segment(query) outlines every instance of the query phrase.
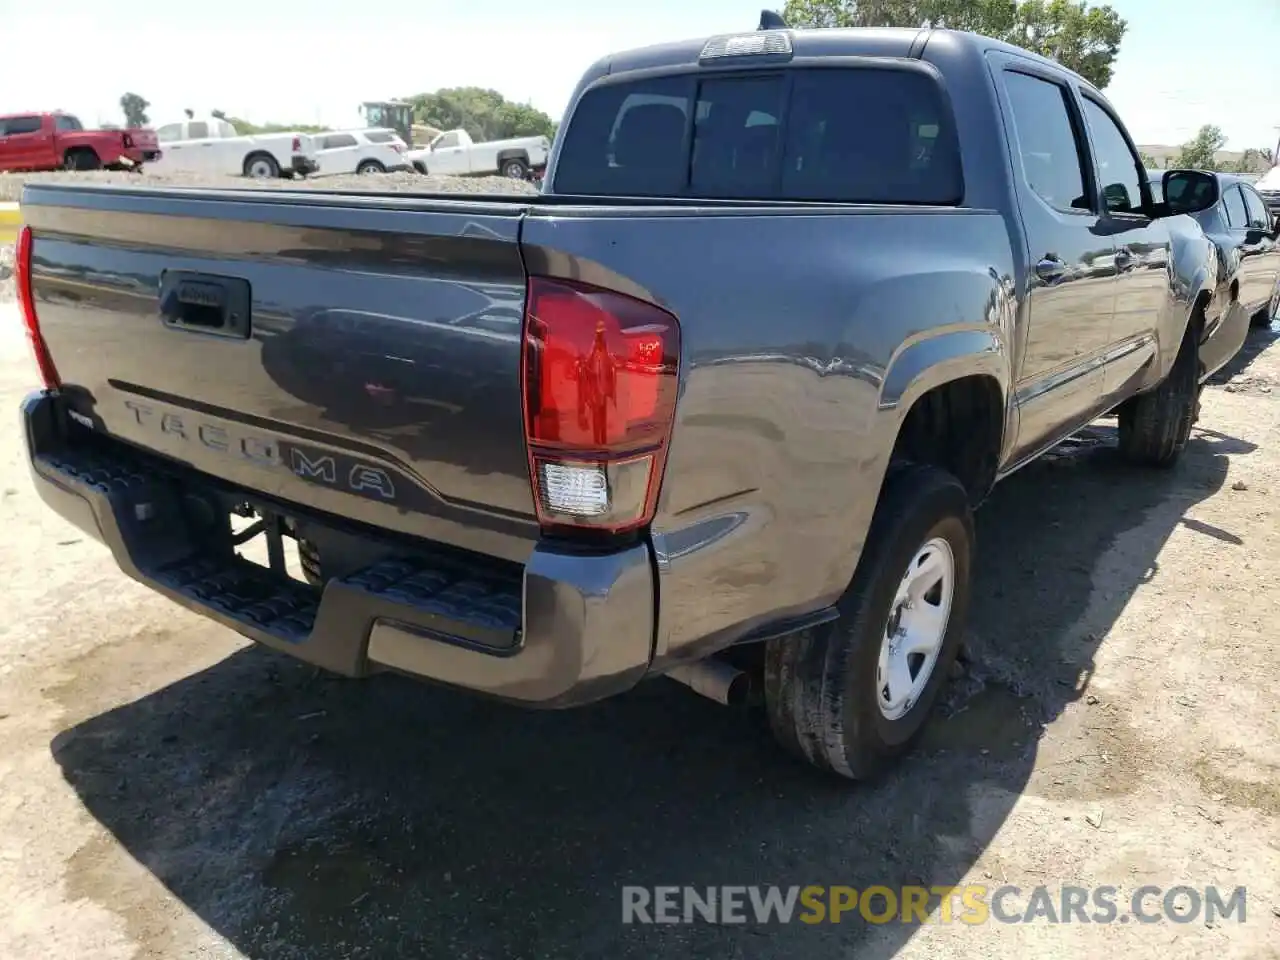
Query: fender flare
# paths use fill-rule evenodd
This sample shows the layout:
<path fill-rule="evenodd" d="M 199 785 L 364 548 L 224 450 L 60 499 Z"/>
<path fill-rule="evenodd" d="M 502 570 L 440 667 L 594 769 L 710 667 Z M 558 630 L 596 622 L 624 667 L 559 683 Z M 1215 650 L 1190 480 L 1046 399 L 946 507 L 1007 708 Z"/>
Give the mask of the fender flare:
<path fill-rule="evenodd" d="M 929 390 L 966 376 L 988 375 L 997 381 L 1006 413 L 1008 408 L 1010 375 L 1008 354 L 1003 343 L 990 328 L 948 331 L 914 342 L 896 354 L 885 371 L 878 404 L 880 410 L 898 409 L 903 417 L 918 398 Z"/>

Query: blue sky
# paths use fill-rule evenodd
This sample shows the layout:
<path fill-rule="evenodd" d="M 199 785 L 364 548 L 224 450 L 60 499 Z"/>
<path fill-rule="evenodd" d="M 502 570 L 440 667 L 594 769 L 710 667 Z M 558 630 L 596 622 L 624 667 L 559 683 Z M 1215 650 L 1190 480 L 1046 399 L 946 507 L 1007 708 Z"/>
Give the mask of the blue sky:
<path fill-rule="evenodd" d="M 355 4 L 329 0 L 268 4 L 260 0 L 131 0 L 119 4 L 92 0 L 0 0 L 0 112 L 59 108 L 78 113 L 86 123 L 119 121 L 118 97 L 130 89 L 152 101 L 151 120 L 158 125 L 190 107 L 200 112 L 215 108 L 256 121 L 358 123 L 358 102 L 459 85 L 487 85 L 559 117 L 582 69 L 605 52 L 655 42 L 755 27 L 762 0 L 644 0 L 638 3 L 542 0 L 520 3 L 478 0 L 373 0 Z M 1228 149 L 1276 145 L 1280 114 L 1280 0 L 1111 0 L 1130 24 L 1108 94 L 1140 143 L 1184 142 L 1203 123 L 1217 123 L 1228 136 Z M 1201 25 L 1206 13 L 1220 14 L 1207 30 Z"/>

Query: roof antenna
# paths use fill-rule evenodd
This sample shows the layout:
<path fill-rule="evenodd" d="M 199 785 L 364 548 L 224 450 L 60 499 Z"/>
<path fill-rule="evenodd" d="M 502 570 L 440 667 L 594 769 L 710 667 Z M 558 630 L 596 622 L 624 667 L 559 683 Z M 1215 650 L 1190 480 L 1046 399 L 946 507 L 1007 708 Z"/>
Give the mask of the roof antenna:
<path fill-rule="evenodd" d="M 757 30 L 767 30 L 788 29 L 788 25 L 782 16 L 778 12 L 766 9 L 761 11 L 760 21 Z"/>

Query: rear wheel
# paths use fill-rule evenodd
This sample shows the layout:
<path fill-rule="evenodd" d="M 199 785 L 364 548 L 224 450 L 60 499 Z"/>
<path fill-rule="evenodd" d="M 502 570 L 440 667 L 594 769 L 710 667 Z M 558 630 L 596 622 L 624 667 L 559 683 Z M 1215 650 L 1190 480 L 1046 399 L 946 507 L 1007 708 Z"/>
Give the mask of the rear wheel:
<path fill-rule="evenodd" d="M 79 148 L 68 151 L 64 158 L 64 168 L 70 171 L 85 171 L 101 169 L 101 162 L 96 152 L 91 149 Z"/>
<path fill-rule="evenodd" d="M 517 158 L 508 158 L 502 162 L 501 170 L 503 176 L 514 179 L 527 179 L 529 168 L 527 164 L 523 159 Z"/>
<path fill-rule="evenodd" d="M 1200 389 L 1199 382 L 1198 323 L 1193 321 L 1188 326 L 1172 368 L 1166 378 L 1156 389 L 1128 400 L 1118 409 L 1119 449 L 1128 460 L 1139 465 L 1168 468 L 1175 464 L 1189 440 L 1191 428 L 1198 415 Z"/>
<path fill-rule="evenodd" d="M 773 733 L 783 746 L 820 769 L 858 780 L 873 778 L 911 748 L 922 731 L 959 649 L 970 596 L 970 573 L 974 536 L 968 495 L 958 480 L 937 467 L 918 465 L 896 467 L 888 477 L 853 580 L 838 604 L 839 616 L 833 623 L 767 642 L 765 656 L 765 703 Z"/>
<path fill-rule="evenodd" d="M 268 154 L 258 153 L 246 158 L 243 169 L 244 175 L 256 179 L 271 179 L 280 177 L 280 168 L 275 158 Z"/>
<path fill-rule="evenodd" d="M 367 174 L 384 173 L 386 172 L 384 165 L 378 161 L 370 159 L 361 162 L 356 169 L 356 173 L 363 175 Z"/>

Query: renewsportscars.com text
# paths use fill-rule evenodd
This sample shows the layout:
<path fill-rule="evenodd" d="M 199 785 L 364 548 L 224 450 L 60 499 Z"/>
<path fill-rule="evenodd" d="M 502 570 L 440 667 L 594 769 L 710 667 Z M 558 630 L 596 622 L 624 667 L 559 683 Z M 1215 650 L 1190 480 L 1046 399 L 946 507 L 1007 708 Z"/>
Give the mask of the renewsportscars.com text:
<path fill-rule="evenodd" d="M 857 922 L 874 924 L 987 923 L 1174 923 L 1246 921 L 1246 889 L 1240 886 L 1233 889 L 1143 886 L 1126 893 L 1116 886 L 1036 886 L 1028 889 L 1007 885 L 871 887 L 860 889 L 848 886 L 722 886 L 718 887 L 628 886 L 622 888 L 622 920 L 624 924 L 676 924 L 701 922 L 719 924 L 815 924 Z"/>

